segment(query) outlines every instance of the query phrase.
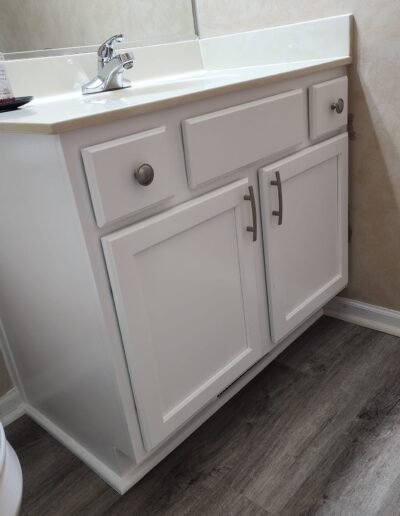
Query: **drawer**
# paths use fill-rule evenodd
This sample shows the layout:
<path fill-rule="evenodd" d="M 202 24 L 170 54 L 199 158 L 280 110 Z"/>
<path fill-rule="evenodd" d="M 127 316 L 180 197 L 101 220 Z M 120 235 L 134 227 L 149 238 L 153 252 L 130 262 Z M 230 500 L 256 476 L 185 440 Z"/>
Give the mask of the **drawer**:
<path fill-rule="evenodd" d="M 293 148 L 302 143 L 307 137 L 307 125 L 306 102 L 303 91 L 299 89 L 278 95 L 247 103 L 182 121 L 182 127 L 189 187 L 193 188 L 254 162 L 268 157 L 287 149 Z"/>
<path fill-rule="evenodd" d="M 314 140 L 331 134 L 347 126 L 348 114 L 348 80 L 346 76 L 340 78 L 314 85 L 309 88 L 310 129 L 310 138 Z M 343 103 L 340 107 L 341 100 Z"/>
<path fill-rule="evenodd" d="M 172 159 L 169 154 L 166 127 L 161 127 L 85 148 L 81 151 L 97 223 L 100 228 L 106 224 L 137 212 L 167 199 L 173 196 L 174 188 L 173 168 Z M 144 185 L 140 184 L 135 174 L 143 164 L 150 164 L 151 168 L 140 172 L 146 172 L 144 179 L 151 179 L 151 169 L 154 173 L 154 177 L 150 184 Z"/>

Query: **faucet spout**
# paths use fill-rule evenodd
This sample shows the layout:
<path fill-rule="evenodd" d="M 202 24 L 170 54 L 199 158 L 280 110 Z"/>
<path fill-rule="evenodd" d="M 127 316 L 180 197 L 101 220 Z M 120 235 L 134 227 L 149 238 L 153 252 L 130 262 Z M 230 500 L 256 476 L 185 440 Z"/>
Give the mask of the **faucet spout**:
<path fill-rule="evenodd" d="M 102 79 L 104 83 L 104 87 L 103 91 L 108 91 L 118 89 L 126 88 L 130 86 L 131 82 L 123 78 L 124 71 L 133 67 L 134 57 L 132 53 L 128 52 L 127 53 L 119 54 L 105 64 L 102 70 L 99 74 L 98 77 Z"/>

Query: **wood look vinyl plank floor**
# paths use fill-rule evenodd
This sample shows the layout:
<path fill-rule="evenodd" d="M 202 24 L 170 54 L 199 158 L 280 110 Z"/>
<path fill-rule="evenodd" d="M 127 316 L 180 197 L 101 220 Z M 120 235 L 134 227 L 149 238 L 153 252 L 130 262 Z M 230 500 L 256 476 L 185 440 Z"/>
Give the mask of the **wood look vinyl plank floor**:
<path fill-rule="evenodd" d="M 373 516 L 400 516 L 400 339 L 351 324 L 323 317 L 229 402 L 124 496 L 120 497 L 78 459 L 27 417 L 23 417 L 6 428 L 7 437 L 20 458 L 24 477 L 22 515 L 41 516 L 145 516 L 149 515 L 254 516 Z"/>

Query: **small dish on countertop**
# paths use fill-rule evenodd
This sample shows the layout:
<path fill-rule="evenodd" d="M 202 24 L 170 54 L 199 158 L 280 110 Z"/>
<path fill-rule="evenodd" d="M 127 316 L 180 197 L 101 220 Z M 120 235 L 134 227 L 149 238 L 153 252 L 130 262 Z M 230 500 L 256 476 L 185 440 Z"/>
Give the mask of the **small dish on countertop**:
<path fill-rule="evenodd" d="M 19 97 L 8 100 L 4 100 L 0 101 L 0 112 L 12 111 L 17 109 L 30 102 L 33 100 L 33 96 L 26 96 L 24 97 Z"/>

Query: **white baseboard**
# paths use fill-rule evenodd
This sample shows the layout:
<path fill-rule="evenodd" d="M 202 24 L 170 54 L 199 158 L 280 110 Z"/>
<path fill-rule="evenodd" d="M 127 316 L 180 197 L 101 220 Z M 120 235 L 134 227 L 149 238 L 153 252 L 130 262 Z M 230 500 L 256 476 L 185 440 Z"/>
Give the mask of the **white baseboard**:
<path fill-rule="evenodd" d="M 11 423 L 20 417 L 24 414 L 24 410 L 21 398 L 18 390 L 15 386 L 3 396 L 0 399 L 0 420 L 4 427 Z"/>
<path fill-rule="evenodd" d="M 324 311 L 326 315 L 362 326 L 396 336 L 400 336 L 400 312 L 398 311 L 372 305 L 362 302 L 341 297 L 337 297 L 325 306 Z"/>

